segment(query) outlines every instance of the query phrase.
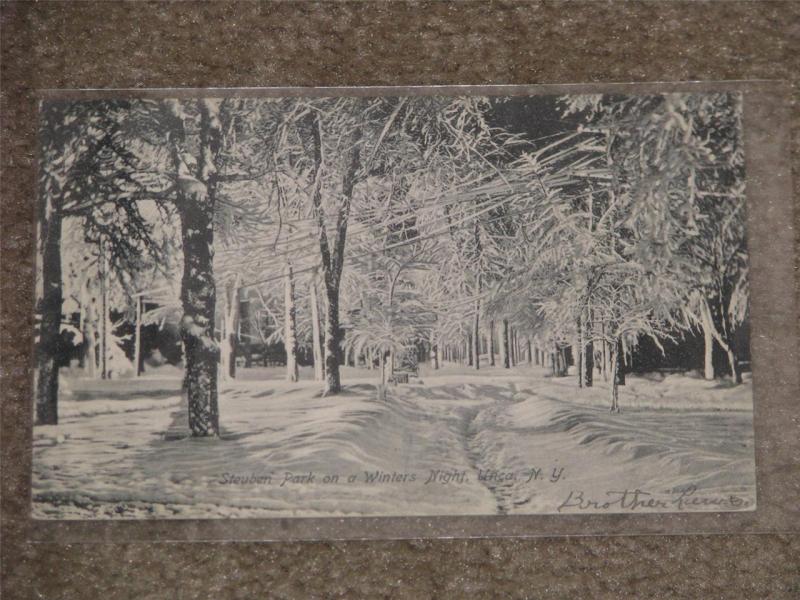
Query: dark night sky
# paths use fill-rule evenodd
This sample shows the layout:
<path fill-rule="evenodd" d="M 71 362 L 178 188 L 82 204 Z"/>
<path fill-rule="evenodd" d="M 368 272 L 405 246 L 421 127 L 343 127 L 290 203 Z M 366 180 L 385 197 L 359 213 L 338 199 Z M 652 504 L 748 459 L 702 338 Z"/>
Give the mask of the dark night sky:
<path fill-rule="evenodd" d="M 503 128 L 511 133 L 522 134 L 531 141 L 537 147 L 541 147 L 551 142 L 552 138 L 537 140 L 542 137 L 575 130 L 579 124 L 581 119 L 574 114 L 565 119 L 561 117 L 562 109 L 557 105 L 559 96 L 551 95 L 541 95 L 537 96 L 519 96 L 496 99 L 489 115 L 489 121 L 492 126 Z"/>

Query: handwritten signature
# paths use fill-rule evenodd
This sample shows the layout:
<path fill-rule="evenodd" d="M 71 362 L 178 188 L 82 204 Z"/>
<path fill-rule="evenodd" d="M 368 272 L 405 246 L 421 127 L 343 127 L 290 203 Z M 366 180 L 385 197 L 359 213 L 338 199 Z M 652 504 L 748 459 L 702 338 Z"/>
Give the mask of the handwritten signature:
<path fill-rule="evenodd" d="M 619 491 L 607 491 L 602 499 L 588 497 L 584 491 L 578 490 L 570 490 L 568 497 L 556 508 L 559 513 L 567 510 L 584 511 L 604 511 L 617 510 L 622 511 L 653 510 L 685 510 L 715 508 L 719 510 L 742 509 L 749 505 L 750 501 L 734 494 L 720 495 L 700 495 L 696 486 L 692 485 L 675 491 L 668 497 L 657 497 L 652 493 L 637 489 L 627 489 Z"/>

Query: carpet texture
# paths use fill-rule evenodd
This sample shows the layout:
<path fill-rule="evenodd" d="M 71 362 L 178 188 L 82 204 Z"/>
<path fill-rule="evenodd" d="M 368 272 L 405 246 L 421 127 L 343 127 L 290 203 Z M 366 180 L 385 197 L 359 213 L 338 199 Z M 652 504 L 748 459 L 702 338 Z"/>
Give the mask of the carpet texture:
<path fill-rule="evenodd" d="M 299 598 L 800 598 L 800 537 L 787 535 L 622 537 L 256 544 L 252 543 L 126 544 L 124 539 L 82 545 L 25 543 L 19 516 L 27 511 L 30 456 L 24 415 L 29 411 L 33 291 L 33 221 L 36 88 L 311 85 L 498 84 L 767 79 L 798 80 L 800 63 L 800 2 L 541 3 L 235 3 L 6 2 L 2 4 L 2 339 L 2 589 L 4 598 L 80 599 Z M 798 191 L 798 95 L 795 87 L 792 129 L 795 199 Z"/>

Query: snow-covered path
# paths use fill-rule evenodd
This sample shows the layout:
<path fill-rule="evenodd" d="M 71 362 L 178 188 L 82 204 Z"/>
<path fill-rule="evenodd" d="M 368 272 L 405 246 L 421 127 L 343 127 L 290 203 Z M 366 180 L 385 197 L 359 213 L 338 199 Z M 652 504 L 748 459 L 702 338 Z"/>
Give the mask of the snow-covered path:
<path fill-rule="evenodd" d="M 613 415 L 599 407 L 569 404 L 526 389 L 515 394 L 510 403 L 497 403 L 479 412 L 470 427 L 470 447 L 478 469 L 490 473 L 504 472 L 503 476 L 489 479 L 489 483 L 502 513 L 604 512 L 745 509 L 754 507 L 753 444 L 750 413 L 737 411 L 715 412 L 685 411 L 671 413 L 635 410 Z"/>
<path fill-rule="evenodd" d="M 342 395 L 324 398 L 315 382 L 235 381 L 222 391 L 221 404 L 223 435 L 221 440 L 164 440 L 179 403 L 173 394 L 153 392 L 123 400 L 94 399 L 65 402 L 61 425 L 36 428 L 34 438 L 34 515 L 39 518 L 232 517 L 386 515 L 439 515 L 747 509 L 754 505 L 752 412 L 744 410 L 661 410 L 631 409 L 614 416 L 601 407 L 571 402 L 576 390 L 534 372 L 508 374 L 488 369 L 479 376 L 453 370 L 422 374 L 423 382 L 389 388 L 387 400 L 381 401 L 371 380 L 353 372 Z"/>

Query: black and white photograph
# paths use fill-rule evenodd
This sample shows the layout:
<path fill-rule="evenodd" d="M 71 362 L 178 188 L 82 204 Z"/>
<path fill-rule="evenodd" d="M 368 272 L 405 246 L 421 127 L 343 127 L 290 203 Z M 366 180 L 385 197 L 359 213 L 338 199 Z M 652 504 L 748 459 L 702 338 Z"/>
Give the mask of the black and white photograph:
<path fill-rule="evenodd" d="M 733 91 L 648 94 L 516 94 L 466 89 L 462 92 L 395 93 L 337 90 L 259 94 L 230 91 L 95 98 L 46 96 L 39 109 L 32 514 L 38 520 L 621 514 L 751 511 L 757 508 L 750 345 L 746 167 L 741 94 Z"/>

